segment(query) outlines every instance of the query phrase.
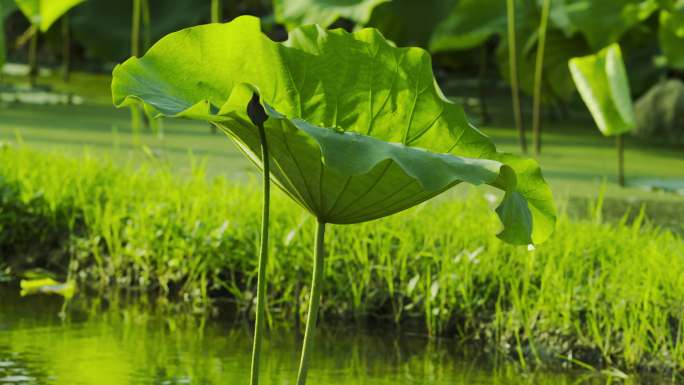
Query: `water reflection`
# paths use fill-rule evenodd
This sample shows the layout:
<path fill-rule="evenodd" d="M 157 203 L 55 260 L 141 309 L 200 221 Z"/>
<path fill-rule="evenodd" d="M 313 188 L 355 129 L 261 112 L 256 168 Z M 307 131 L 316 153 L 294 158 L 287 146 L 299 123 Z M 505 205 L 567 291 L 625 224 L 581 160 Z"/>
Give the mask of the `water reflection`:
<path fill-rule="evenodd" d="M 16 288 L 0 285 L 0 385 L 19 384 L 53 385 L 196 384 L 208 385 L 229 384 L 247 384 L 251 338 L 249 328 L 242 323 L 212 321 L 182 313 L 172 317 L 160 315 L 150 303 L 136 301 L 125 306 L 126 300 L 114 301 L 103 296 L 93 296 L 95 300 L 71 302 L 60 318 L 64 306 L 60 297 L 40 296 L 20 298 Z M 367 333 L 363 335 L 325 331 L 316 342 L 316 352 L 311 366 L 310 383 L 322 385 L 397 385 L 420 384 L 477 385 L 603 385 L 612 380 L 594 374 L 574 373 L 522 372 L 517 365 L 505 362 L 495 366 L 485 364 L 474 358 L 465 358 L 456 351 L 452 341 L 431 341 L 418 337 L 390 337 Z M 290 330 L 272 331 L 264 342 L 263 384 L 294 385 L 298 359 L 298 342 Z M 634 384 L 637 380 L 627 380 L 627 384 Z"/>

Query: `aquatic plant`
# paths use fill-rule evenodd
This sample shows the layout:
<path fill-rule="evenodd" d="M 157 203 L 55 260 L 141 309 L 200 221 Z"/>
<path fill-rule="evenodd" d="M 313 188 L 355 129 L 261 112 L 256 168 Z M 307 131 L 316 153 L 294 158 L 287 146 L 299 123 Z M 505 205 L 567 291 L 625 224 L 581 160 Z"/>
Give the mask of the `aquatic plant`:
<path fill-rule="evenodd" d="M 151 43 L 151 20 L 149 0 L 132 0 L 131 25 L 130 38 L 131 36 L 131 56 L 136 57 L 140 55 L 141 49 L 145 50 L 148 49 Z M 154 113 L 143 107 L 137 106 L 131 106 L 130 110 L 131 114 L 131 129 L 136 140 L 138 140 L 138 136 L 144 122 L 143 115 L 147 118 L 146 122 L 152 130 L 156 132 L 159 137 L 163 137 L 163 123 L 161 119 L 155 118 Z"/>
<path fill-rule="evenodd" d="M 35 86 L 35 82 L 38 70 L 37 61 L 37 50 L 38 36 L 39 32 L 45 33 L 56 21 L 67 13 L 71 9 L 86 0 L 14 0 L 17 6 L 30 22 L 34 29 L 29 45 L 29 76 L 31 84 Z"/>
<path fill-rule="evenodd" d="M 580 45 L 578 53 L 577 38 L 572 36 L 576 31 L 564 32 L 570 29 L 565 12 L 565 5 L 559 2 L 543 1 L 537 3 L 508 0 L 505 5 L 502 1 L 490 0 L 483 1 L 467 0 L 457 2 L 448 17 L 436 26 L 431 37 L 430 48 L 431 52 L 445 52 L 468 49 L 480 46 L 486 50 L 489 39 L 494 36 L 500 36 L 497 52 L 500 74 L 511 86 L 512 110 L 520 147 L 523 153 L 527 151 L 526 129 L 521 106 L 520 93 L 524 92 L 533 96 L 532 127 L 532 140 L 535 153 L 539 154 L 541 150 L 541 103 L 559 103 L 570 98 L 574 91 L 567 66 L 567 60 L 575 56 L 588 53 L 581 50 L 584 44 Z M 551 37 L 552 45 L 546 44 L 547 37 Z M 525 70 L 534 67 L 534 71 Z"/>
<path fill-rule="evenodd" d="M 680 1 L 669 5 L 663 3 L 659 18 L 659 43 L 662 51 L 667 60 L 668 66 L 680 70 L 684 70 L 684 2 Z"/>
<path fill-rule="evenodd" d="M 602 134 L 606 136 L 616 136 L 616 142 L 618 154 L 618 182 L 622 187 L 624 184 L 624 143 L 623 134 L 632 131 L 636 125 L 635 117 L 629 84 L 619 44 L 612 44 L 595 54 L 571 59 L 568 64 L 578 90 Z"/>
<path fill-rule="evenodd" d="M 340 18 L 346 18 L 360 25 L 364 25 L 370 18 L 374 8 L 381 4 L 390 0 L 335 0 L 331 1 L 311 0 L 273 0 L 273 4 L 274 14 L 277 22 L 283 24 L 289 29 L 293 29 L 299 26 L 309 24 L 318 24 L 324 27 L 328 27 Z"/>
<path fill-rule="evenodd" d="M 467 0 L 460 1 L 453 6 L 447 18 L 435 27 L 430 40 L 430 50 L 436 52 L 468 49 L 473 48 L 485 43 L 492 37 L 496 35 L 505 35 L 507 18 L 505 5 L 500 1 L 489 1 Z"/>
<path fill-rule="evenodd" d="M 504 3 L 496 0 L 477 1 L 475 0 L 459 1 L 451 11 L 448 17 L 436 26 L 430 42 L 430 51 L 435 52 L 444 52 L 468 49 L 481 46 L 486 50 L 486 43 L 494 36 L 501 36 L 498 49 L 500 73 L 511 85 L 512 112 L 521 152 L 527 153 L 527 142 L 525 125 L 523 117 L 520 94 L 523 90 L 534 94 L 533 135 L 538 133 L 541 98 L 541 80 L 546 32 L 550 5 L 543 2 L 539 26 L 534 21 L 537 4 L 508 0 Z M 529 63 L 529 52 L 535 44 L 537 48 L 537 62 Z M 535 66 L 534 79 L 519 69 Z M 524 42 L 522 49 L 517 45 L 520 41 Z M 534 86 L 530 87 L 527 83 L 532 84 L 534 81 Z"/>
<path fill-rule="evenodd" d="M 596 51 L 608 45 L 619 41 L 624 34 L 631 28 L 647 19 L 659 6 L 659 1 L 629 0 L 596 1 L 592 0 L 577 0 L 569 1 L 555 1 L 552 19 L 562 20 L 567 32 L 578 32 L 585 37 L 592 50 Z"/>
<path fill-rule="evenodd" d="M 527 153 L 527 145 L 520 98 L 518 60 L 516 24 L 516 9 L 514 0 L 506 0 L 507 24 L 507 46 L 508 56 L 509 78 L 511 86 L 511 95 L 513 112 L 516 130 L 517 130 L 522 153 Z"/>
<path fill-rule="evenodd" d="M 532 132 L 535 154 L 539 155 L 541 152 L 541 110 L 542 92 L 543 70 L 544 56 L 551 0 L 543 0 L 539 26 L 538 31 L 538 40 L 536 54 L 536 59 L 534 77 L 533 112 Z"/>
<path fill-rule="evenodd" d="M 221 21 L 222 13 L 222 0 L 211 0 L 210 7 L 210 21 L 213 23 L 217 23 Z"/>
<path fill-rule="evenodd" d="M 551 193 L 534 161 L 498 153 L 489 139 L 468 123 L 462 108 L 446 99 L 434 80 L 429 53 L 417 48 L 396 48 L 372 28 L 350 34 L 341 30 L 327 31 L 318 26 L 306 26 L 293 30 L 286 42 L 276 43 L 261 33 L 259 19 L 245 16 L 225 24 L 213 24 L 185 29 L 167 36 L 154 45 L 142 58 L 131 58 L 114 69 L 112 85 L 113 102 L 119 107 L 143 103 L 165 116 L 209 120 L 228 134 L 248 157 L 261 169 L 270 168 L 270 178 L 291 198 L 317 218 L 313 274 L 307 321 L 297 384 L 305 384 L 320 299 L 324 259 L 324 237 L 327 224 L 353 224 L 387 216 L 425 201 L 462 182 L 475 185 L 488 184 L 503 191 L 504 195 L 496 211 L 504 227 L 498 237 L 512 244 L 542 243 L 553 231 L 555 216 Z M 268 159 L 261 155 L 266 141 L 268 145 Z"/>

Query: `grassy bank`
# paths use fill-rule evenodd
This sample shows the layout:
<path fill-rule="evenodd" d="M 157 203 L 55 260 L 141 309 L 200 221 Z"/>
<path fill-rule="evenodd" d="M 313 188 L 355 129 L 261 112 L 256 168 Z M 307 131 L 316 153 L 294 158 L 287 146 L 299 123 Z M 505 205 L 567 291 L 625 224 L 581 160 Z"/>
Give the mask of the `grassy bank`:
<path fill-rule="evenodd" d="M 504 245 L 494 235 L 499 225 L 491 210 L 491 196 L 479 190 L 462 190 L 393 217 L 353 226 L 332 226 L 329 239 L 322 310 L 324 321 L 356 319 L 417 327 L 430 334 L 448 336 L 512 354 L 528 365 L 571 359 L 627 369 L 684 370 L 684 241 L 669 231 L 655 227 L 641 214 L 634 221 L 602 222 L 600 206 L 585 220 L 570 219 L 563 213 L 554 238 L 534 250 Z M 200 308 L 217 298 L 230 298 L 245 315 L 250 313 L 256 285 L 256 252 L 259 224 L 259 192 L 256 183 L 236 184 L 224 178 L 207 178 L 200 163 L 191 165 L 189 178 L 179 178 L 168 163 L 153 161 L 123 167 L 94 156 L 73 157 L 8 146 L 0 151 L 0 255 L 16 271 L 30 267 L 42 267 L 79 281 L 81 285 L 151 291 L 175 301 L 186 301 Z M 313 240 L 313 219 L 279 193 L 273 203 L 268 309 L 269 321 L 291 323 L 305 310 Z"/>

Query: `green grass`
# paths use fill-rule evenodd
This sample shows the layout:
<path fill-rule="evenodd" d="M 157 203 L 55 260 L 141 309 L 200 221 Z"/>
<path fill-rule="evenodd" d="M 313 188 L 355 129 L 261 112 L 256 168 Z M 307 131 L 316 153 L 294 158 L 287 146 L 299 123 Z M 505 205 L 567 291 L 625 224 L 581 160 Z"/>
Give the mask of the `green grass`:
<path fill-rule="evenodd" d="M 562 211 L 555 236 L 535 250 L 505 245 L 494 236 L 499 226 L 487 195 L 475 189 L 448 195 L 395 216 L 353 226 L 331 226 L 322 305 L 322 323 L 356 320 L 395 324 L 432 334 L 456 337 L 459 341 L 515 356 L 525 365 L 562 362 L 564 357 L 625 370 L 656 369 L 664 371 L 684 370 L 684 241 L 670 231 L 653 226 L 640 214 L 632 221 L 602 222 L 599 203 L 588 220 L 571 219 Z M 121 166 L 97 156 L 76 157 L 18 147 L 0 150 L 0 252 L 15 271 L 31 267 L 45 267 L 76 279 L 81 286 L 120 288 L 158 293 L 164 298 L 187 302 L 201 311 L 216 298 L 229 298 L 242 313 L 251 314 L 256 282 L 256 252 L 259 229 L 259 189 L 254 183 L 234 183 L 224 177 L 208 178 L 200 166 L 191 164 L 186 178 L 177 177 L 174 166 L 155 159 Z M 273 202 L 267 310 L 269 323 L 292 323 L 305 309 L 311 265 L 314 219 L 277 192 Z"/>

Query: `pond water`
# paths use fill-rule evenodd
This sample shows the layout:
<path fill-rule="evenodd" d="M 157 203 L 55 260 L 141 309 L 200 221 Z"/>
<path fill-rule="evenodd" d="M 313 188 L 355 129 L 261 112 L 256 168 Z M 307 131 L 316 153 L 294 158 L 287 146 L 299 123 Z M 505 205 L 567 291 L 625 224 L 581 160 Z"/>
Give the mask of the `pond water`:
<path fill-rule="evenodd" d="M 184 313 L 176 316 L 160 315 L 150 305 L 140 301 L 125 306 L 120 302 L 94 295 L 86 301 L 76 299 L 65 306 L 61 297 L 44 295 L 20 297 L 16 285 L 0 285 L 0 385 L 35 384 L 93 385 L 186 384 L 247 384 L 251 341 L 249 326 L 242 322 L 210 320 Z M 650 384 L 655 382 L 631 379 L 624 381 L 594 372 L 525 372 L 515 363 L 505 362 L 494 365 L 459 353 L 453 340 L 431 340 L 418 336 L 380 335 L 368 332 L 355 333 L 326 330 L 318 336 L 308 383 L 318 385 L 442 384 L 457 385 L 565 385 L 591 385 L 615 383 Z M 298 343 L 292 331 L 278 330 L 269 333 L 263 350 L 262 383 L 279 385 L 294 384 L 298 359 Z"/>

